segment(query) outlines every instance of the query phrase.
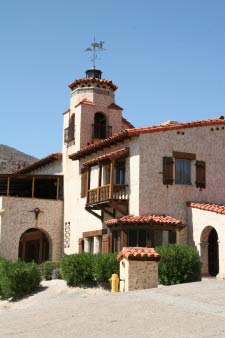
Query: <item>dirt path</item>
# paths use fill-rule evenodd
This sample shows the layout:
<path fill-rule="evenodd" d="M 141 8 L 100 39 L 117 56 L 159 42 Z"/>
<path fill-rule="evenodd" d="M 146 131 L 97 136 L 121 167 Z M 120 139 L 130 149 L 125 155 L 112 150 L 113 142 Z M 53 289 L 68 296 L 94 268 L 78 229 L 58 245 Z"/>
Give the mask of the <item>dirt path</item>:
<path fill-rule="evenodd" d="M 160 338 L 225 338 L 225 281 L 207 280 L 202 282 L 186 284 L 141 291 L 118 294 L 112 294 L 107 291 L 99 289 L 72 289 L 67 287 L 64 281 L 43 282 L 43 290 L 16 303 L 0 301 L 0 337 L 33 338 L 71 338 L 104 338 L 108 337 L 137 338 L 153 337 Z"/>

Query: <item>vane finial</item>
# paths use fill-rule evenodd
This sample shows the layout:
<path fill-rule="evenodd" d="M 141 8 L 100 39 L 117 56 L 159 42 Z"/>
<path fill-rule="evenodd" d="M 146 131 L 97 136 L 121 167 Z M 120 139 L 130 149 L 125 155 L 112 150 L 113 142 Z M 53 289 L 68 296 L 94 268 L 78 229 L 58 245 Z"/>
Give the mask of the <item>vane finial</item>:
<path fill-rule="evenodd" d="M 84 50 L 86 52 L 93 52 L 93 56 L 91 60 L 93 65 L 94 70 L 95 68 L 97 56 L 97 53 L 101 51 L 103 51 L 106 49 L 102 46 L 104 46 L 104 42 L 102 41 L 96 42 L 94 37 L 94 41 L 90 44 L 92 45 Z"/>

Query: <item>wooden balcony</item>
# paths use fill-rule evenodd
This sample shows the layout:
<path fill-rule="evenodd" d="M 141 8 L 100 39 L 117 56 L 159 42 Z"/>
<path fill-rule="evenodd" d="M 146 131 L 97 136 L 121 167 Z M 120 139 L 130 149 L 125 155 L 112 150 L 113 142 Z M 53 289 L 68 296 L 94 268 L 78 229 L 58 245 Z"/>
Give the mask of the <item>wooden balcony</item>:
<path fill-rule="evenodd" d="M 91 205 L 103 202 L 107 202 L 111 200 L 118 201 L 127 201 L 128 199 L 128 185 L 124 184 L 114 184 L 112 188 L 110 184 L 102 186 L 101 186 L 95 189 L 88 190 L 87 201 L 87 205 Z"/>

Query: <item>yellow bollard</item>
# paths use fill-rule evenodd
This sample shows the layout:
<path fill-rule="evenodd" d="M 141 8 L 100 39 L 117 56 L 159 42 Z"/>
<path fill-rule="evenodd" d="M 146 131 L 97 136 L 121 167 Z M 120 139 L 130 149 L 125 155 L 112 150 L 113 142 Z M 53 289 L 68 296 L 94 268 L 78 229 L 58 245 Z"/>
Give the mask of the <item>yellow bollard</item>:
<path fill-rule="evenodd" d="M 119 290 L 119 278 L 118 274 L 112 274 L 111 278 L 109 280 L 111 284 L 111 292 L 118 292 Z"/>

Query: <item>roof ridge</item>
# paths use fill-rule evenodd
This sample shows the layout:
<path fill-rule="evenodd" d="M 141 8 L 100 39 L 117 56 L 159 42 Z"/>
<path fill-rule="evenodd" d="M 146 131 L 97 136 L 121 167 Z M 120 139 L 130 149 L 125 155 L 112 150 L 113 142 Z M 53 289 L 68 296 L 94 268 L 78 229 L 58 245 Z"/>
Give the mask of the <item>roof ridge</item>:
<path fill-rule="evenodd" d="M 95 143 L 89 145 L 81 149 L 75 153 L 70 155 L 70 159 L 76 160 L 85 156 L 93 151 L 96 151 L 102 148 L 112 145 L 112 143 L 119 142 L 122 140 L 135 136 L 139 136 L 141 134 L 158 132 L 175 130 L 183 128 L 187 128 L 200 127 L 209 126 L 219 124 L 225 125 L 225 121 L 222 116 L 221 118 L 210 119 L 206 120 L 200 120 L 188 122 L 184 122 L 175 124 L 163 125 L 155 125 L 147 127 L 133 128 L 129 128 L 121 131 L 115 134 L 110 137 Z"/>

